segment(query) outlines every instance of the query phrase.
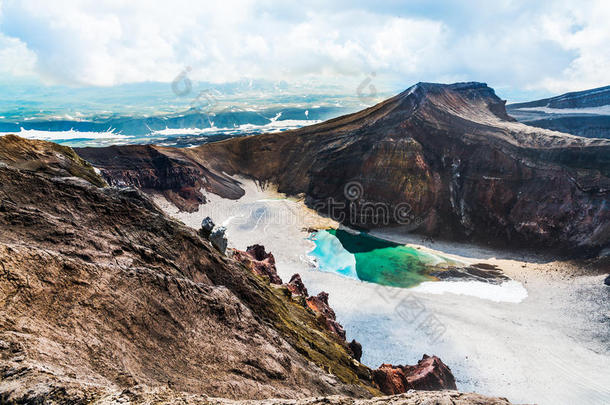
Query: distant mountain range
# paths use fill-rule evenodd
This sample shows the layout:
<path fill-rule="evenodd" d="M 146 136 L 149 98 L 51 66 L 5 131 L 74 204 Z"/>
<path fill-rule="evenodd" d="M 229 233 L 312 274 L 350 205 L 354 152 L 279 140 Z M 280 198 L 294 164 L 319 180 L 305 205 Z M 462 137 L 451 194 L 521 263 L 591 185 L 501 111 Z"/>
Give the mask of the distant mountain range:
<path fill-rule="evenodd" d="M 610 86 L 588 90 L 568 93 L 559 96 L 528 102 L 511 104 L 507 106 L 508 113 L 519 121 L 529 125 L 591 138 L 610 138 Z"/>

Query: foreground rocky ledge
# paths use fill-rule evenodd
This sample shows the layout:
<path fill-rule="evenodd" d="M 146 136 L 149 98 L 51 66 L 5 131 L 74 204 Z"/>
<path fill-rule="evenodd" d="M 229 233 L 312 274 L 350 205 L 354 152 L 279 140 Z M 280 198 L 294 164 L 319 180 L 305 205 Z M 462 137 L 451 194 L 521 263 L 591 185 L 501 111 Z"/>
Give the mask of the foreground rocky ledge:
<path fill-rule="evenodd" d="M 489 397 L 474 393 L 463 393 L 456 391 L 412 391 L 398 395 L 380 397 L 369 399 L 356 399 L 343 396 L 337 396 L 310 398 L 295 400 L 272 399 L 257 401 L 234 401 L 212 398 L 203 401 L 202 403 L 209 404 L 225 404 L 278 405 L 283 404 L 306 405 L 326 404 L 335 405 L 371 405 L 382 404 L 407 405 L 510 405 L 510 403 L 506 398 L 493 397 Z"/>
<path fill-rule="evenodd" d="M 323 396 L 295 399 L 274 398 L 258 400 L 234 400 L 176 391 L 166 386 L 160 386 L 152 387 L 144 385 L 137 385 L 121 391 L 111 392 L 98 387 L 84 386 L 73 387 L 69 386 L 56 386 L 42 397 L 34 390 L 30 390 L 17 400 L 11 400 L 0 395 L 0 403 L 63 404 L 77 404 L 94 403 L 98 405 L 131 404 L 168 404 L 225 405 L 315 405 L 319 404 L 336 405 L 376 405 L 381 404 L 404 405 L 512 405 L 506 398 L 485 396 L 475 393 L 464 393 L 453 390 L 437 391 L 410 391 L 399 395 L 383 396 L 366 399 L 349 397 L 342 395 Z"/>

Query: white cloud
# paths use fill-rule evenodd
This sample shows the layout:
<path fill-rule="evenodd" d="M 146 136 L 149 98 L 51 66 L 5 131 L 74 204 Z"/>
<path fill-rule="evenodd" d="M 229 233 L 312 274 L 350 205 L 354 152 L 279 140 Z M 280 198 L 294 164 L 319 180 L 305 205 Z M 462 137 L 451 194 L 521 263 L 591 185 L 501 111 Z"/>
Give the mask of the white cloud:
<path fill-rule="evenodd" d="M 475 1 L 467 3 L 434 1 L 404 5 L 393 1 L 370 3 L 349 2 L 329 3 L 320 1 L 293 3 L 271 0 L 261 2 L 229 0 L 208 4 L 183 0 L 164 1 L 72 0 L 6 0 L 0 3 L 0 44 L 1 70 L 13 75 L 29 72 L 47 81 L 57 83 L 107 85 L 144 81 L 170 81 L 186 66 L 192 66 L 191 78 L 220 83 L 250 78 L 316 83 L 353 84 L 375 71 L 379 81 L 387 81 L 400 88 L 419 80 L 436 81 L 451 79 L 485 81 L 500 88 L 557 92 L 608 84 L 606 73 L 610 65 L 610 23 L 610 7 L 603 1 L 578 1 L 532 2 L 521 0 L 497 2 Z"/>
<path fill-rule="evenodd" d="M 606 85 L 610 84 L 610 44 L 610 4 L 606 1 L 592 1 L 587 8 L 578 4 L 565 3 L 556 10 L 545 15 L 542 21 L 546 35 L 558 43 L 566 50 L 575 52 L 577 56 L 563 69 L 562 74 L 556 77 L 551 76 L 546 77 L 540 85 L 554 92 L 570 91 Z"/>
<path fill-rule="evenodd" d="M 274 80 L 297 80 L 315 77 L 323 81 L 352 76 L 360 78 L 374 69 L 384 69 L 390 72 L 406 71 L 412 73 L 425 64 L 435 42 L 442 37 L 442 23 L 424 19 L 386 17 L 364 10 L 349 10 L 342 13 L 325 13 L 313 10 L 287 21 L 280 15 L 271 15 L 248 1 L 225 1 L 219 5 L 206 5 L 186 1 L 158 2 L 152 7 L 149 2 L 138 1 L 127 4 L 122 2 L 66 1 L 53 2 L 27 0 L 4 2 L 0 30 L 24 43 L 37 55 L 36 71 L 42 78 L 59 83 L 107 85 L 137 81 L 170 81 L 186 66 L 192 66 L 192 78 L 216 82 L 232 81 L 245 77 L 262 78 Z"/>
<path fill-rule="evenodd" d="M 0 32 L 0 74 L 14 76 L 14 77 L 31 76 L 36 62 L 36 55 L 32 51 L 28 49 L 26 44 L 16 38 L 7 37 Z"/>

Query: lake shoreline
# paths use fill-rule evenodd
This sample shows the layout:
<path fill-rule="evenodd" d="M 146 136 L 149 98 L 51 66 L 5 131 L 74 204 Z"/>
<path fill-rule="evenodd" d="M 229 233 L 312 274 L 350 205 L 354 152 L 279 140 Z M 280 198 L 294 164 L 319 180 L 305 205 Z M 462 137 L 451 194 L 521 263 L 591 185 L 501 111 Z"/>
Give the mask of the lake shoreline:
<path fill-rule="evenodd" d="M 386 287 L 316 270 L 307 254 L 314 243 L 306 239 L 310 229 L 337 228 L 339 224 L 314 212 L 300 200 L 286 197 L 271 188 L 261 188 L 253 181 L 239 178 L 246 193 L 240 200 L 223 199 L 213 194 L 205 194 L 208 201 L 194 213 L 180 212 L 162 196 L 155 196 L 155 202 L 170 215 L 197 229 L 204 217 L 209 215 L 219 224 L 226 226 L 230 246 L 244 250 L 249 244 L 260 243 L 275 255 L 278 275 L 285 281 L 298 272 L 312 295 L 324 290 L 329 293 L 329 303 L 347 332 L 348 340 L 354 338 L 363 344 L 363 363 L 375 369 L 384 361 L 396 364 L 414 364 L 424 353 L 437 355 L 453 370 L 459 390 L 506 396 L 515 403 L 601 403 L 610 398 L 610 359 L 608 321 L 610 314 L 608 307 L 609 289 L 603 285 L 603 275 L 587 274 L 577 263 L 550 261 L 518 252 L 503 252 L 479 246 L 440 241 L 422 241 L 420 236 L 402 234 L 390 229 L 370 231 L 372 235 L 469 263 L 487 263 L 497 265 L 509 277 L 525 287 L 528 296 L 519 302 L 501 302 L 447 291 L 433 293 L 424 290 Z M 443 330 L 438 339 L 430 335 L 423 322 L 431 319 L 436 320 Z M 415 319 L 406 318 L 404 309 L 423 308 L 422 317 Z"/>

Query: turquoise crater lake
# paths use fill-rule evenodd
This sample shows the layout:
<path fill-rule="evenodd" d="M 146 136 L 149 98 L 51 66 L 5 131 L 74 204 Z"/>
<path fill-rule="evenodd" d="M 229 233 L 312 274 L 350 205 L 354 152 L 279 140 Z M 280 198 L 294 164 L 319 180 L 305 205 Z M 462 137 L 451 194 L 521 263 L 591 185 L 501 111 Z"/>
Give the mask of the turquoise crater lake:
<path fill-rule="evenodd" d="M 357 279 L 389 286 L 400 287 L 412 287 L 422 282 L 435 280 L 433 276 L 428 275 L 429 271 L 436 266 L 447 261 L 443 258 L 411 247 L 374 237 L 362 232 L 351 232 L 339 229 L 317 231 L 309 237 L 315 244 L 315 248 L 308 254 L 316 259 L 319 269 L 323 271 L 330 272 Z"/>

